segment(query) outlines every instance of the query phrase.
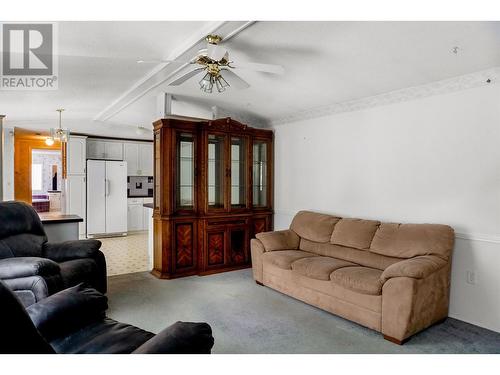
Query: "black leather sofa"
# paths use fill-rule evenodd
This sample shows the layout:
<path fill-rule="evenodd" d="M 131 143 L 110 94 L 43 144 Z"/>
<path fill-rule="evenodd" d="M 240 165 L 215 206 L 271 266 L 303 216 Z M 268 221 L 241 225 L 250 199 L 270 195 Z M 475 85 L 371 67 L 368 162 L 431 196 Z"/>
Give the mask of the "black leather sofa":
<path fill-rule="evenodd" d="M 105 316 L 107 305 L 107 297 L 92 288 L 86 287 L 82 284 L 61 291 L 25 308 L 14 294 L 4 283 L 0 281 L 0 354 L 49 354 L 53 353 L 94 354 L 209 354 L 214 343 L 210 326 L 205 323 L 178 322 L 166 328 L 156 335 L 133 326 L 115 321 Z"/>
<path fill-rule="evenodd" d="M 46 235 L 39 217 L 35 210 L 28 204 L 20 202 L 10 201 L 0 203 L 0 277 L 16 294 L 25 306 L 31 305 L 56 292 L 82 282 L 86 282 L 104 294 L 107 288 L 106 273 L 106 264 L 104 255 L 100 250 L 101 242 L 97 240 L 70 241 L 59 243 L 48 243 Z"/>

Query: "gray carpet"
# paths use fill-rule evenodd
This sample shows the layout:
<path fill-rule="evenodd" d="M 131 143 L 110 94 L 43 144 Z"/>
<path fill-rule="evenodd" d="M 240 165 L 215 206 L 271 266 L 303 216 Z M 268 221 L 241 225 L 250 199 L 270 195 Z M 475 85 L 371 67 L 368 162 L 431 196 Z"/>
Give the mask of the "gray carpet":
<path fill-rule="evenodd" d="M 212 327 L 215 340 L 214 353 L 500 353 L 500 334 L 449 317 L 444 323 L 432 327 L 415 336 L 402 347 L 385 340 L 376 332 L 306 304 L 268 288 L 256 285 L 251 276 L 251 269 L 201 277 L 196 276 L 172 280 L 159 280 L 147 273 L 130 274 L 110 277 L 108 294 L 110 307 L 108 314 L 111 318 L 132 324 L 155 333 L 177 320 L 208 322 Z"/>

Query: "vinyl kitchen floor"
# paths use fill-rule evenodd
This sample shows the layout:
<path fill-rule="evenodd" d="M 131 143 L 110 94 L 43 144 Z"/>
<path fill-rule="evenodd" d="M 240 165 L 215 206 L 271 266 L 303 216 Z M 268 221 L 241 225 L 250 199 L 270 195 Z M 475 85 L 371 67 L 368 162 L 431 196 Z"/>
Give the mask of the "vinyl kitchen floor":
<path fill-rule="evenodd" d="M 140 272 L 149 270 L 148 248 L 148 231 L 130 234 L 125 237 L 103 238 L 98 239 L 103 243 L 101 249 L 105 255 L 107 267 L 107 272 L 108 276 Z"/>

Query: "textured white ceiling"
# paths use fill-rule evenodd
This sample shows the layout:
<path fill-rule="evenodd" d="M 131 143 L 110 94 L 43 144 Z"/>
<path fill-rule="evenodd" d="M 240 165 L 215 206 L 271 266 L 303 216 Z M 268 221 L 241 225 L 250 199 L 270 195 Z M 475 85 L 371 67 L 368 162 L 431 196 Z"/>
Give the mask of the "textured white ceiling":
<path fill-rule="evenodd" d="M 138 98 L 104 122 L 97 122 L 92 120 L 152 69 L 154 65 L 136 64 L 137 58 L 150 59 L 165 58 L 185 43 L 185 40 L 206 27 L 208 22 L 66 22 L 60 24 L 60 89 L 53 92 L 0 92 L 0 112 L 7 114 L 8 123 L 25 127 L 47 127 L 51 121 L 56 122 L 56 108 L 65 107 L 66 125 L 75 131 L 107 135 L 135 135 L 134 126 L 143 125 L 149 126 L 155 115 L 156 95 L 161 92 L 172 92 L 184 100 L 204 103 L 209 107 L 215 105 L 234 112 L 240 111 L 269 121 L 279 119 L 310 108 L 362 98 L 408 87 L 416 86 L 486 69 L 500 65 L 500 22 L 256 22 L 236 35 L 224 45 L 229 49 L 231 60 L 282 64 L 287 72 L 282 76 L 245 71 L 239 72 L 251 85 L 250 89 L 238 91 L 232 88 L 221 94 L 206 94 L 199 91 L 196 77 L 178 88 L 162 84 Z M 458 54 L 451 52 L 454 45 L 459 47 Z"/>

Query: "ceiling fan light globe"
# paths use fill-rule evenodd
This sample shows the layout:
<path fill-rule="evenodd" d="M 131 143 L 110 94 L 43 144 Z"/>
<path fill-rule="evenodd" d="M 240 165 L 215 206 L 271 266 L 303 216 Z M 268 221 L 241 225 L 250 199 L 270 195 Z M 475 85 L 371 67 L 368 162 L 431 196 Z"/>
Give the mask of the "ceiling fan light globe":
<path fill-rule="evenodd" d="M 229 85 L 225 79 L 220 75 L 216 78 L 216 87 L 219 93 L 224 92 Z"/>
<path fill-rule="evenodd" d="M 211 77 L 210 73 L 206 73 L 200 81 L 199 80 L 200 88 L 202 89 L 207 86 L 210 85 L 211 81 Z"/>
<path fill-rule="evenodd" d="M 200 89 L 204 91 L 208 90 L 212 90 L 211 89 L 213 85 L 211 82 L 207 81 L 208 82 L 204 82 L 200 84 Z"/>
<path fill-rule="evenodd" d="M 226 88 L 231 86 L 230 85 L 220 74 L 219 79 L 219 80 L 222 86 L 222 87 Z"/>
<path fill-rule="evenodd" d="M 52 146 L 54 143 L 54 139 L 51 137 L 47 137 L 45 140 L 45 144 L 49 146 Z"/>
<path fill-rule="evenodd" d="M 212 93 L 213 87 L 213 83 L 209 81 L 209 82 L 200 86 L 200 90 L 201 90 L 206 93 Z"/>
<path fill-rule="evenodd" d="M 220 93 L 225 91 L 225 87 L 222 86 L 219 80 L 217 80 L 216 83 L 216 87 L 218 92 Z"/>

